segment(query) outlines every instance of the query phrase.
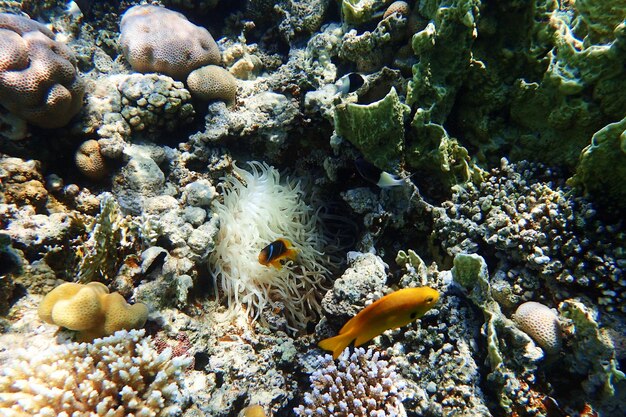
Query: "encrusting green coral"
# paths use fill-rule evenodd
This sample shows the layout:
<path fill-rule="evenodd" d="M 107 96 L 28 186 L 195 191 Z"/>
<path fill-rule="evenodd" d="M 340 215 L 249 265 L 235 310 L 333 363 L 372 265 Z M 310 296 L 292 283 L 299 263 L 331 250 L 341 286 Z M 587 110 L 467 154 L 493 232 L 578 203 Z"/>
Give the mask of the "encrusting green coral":
<path fill-rule="evenodd" d="M 606 206 L 626 209 L 626 117 L 620 121 L 608 125 L 594 134 L 590 145 L 585 148 L 581 154 L 579 164 L 575 175 L 570 182 L 574 185 L 580 185 L 594 200 L 598 200 Z"/>
<path fill-rule="evenodd" d="M 340 103 L 335 108 L 334 120 L 336 133 L 349 141 L 361 151 L 366 159 L 383 170 L 393 169 L 400 161 L 403 149 L 404 131 L 404 118 L 410 113 L 410 108 L 401 102 L 394 87 L 391 87 L 390 91 L 381 99 L 368 104 L 362 104 L 347 102 Z"/>

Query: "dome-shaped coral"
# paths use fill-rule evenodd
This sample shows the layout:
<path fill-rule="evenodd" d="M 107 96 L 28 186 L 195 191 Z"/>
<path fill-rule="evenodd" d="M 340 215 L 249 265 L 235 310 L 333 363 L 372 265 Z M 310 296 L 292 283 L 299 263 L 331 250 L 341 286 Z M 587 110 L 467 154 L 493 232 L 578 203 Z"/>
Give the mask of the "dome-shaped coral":
<path fill-rule="evenodd" d="M 319 218 L 316 211 L 303 201 L 304 193 L 298 180 L 289 179 L 281 182 L 279 171 L 265 164 L 252 162 L 252 173 L 235 167 L 235 174 L 225 178 L 223 202 L 215 204 L 214 209 L 220 220 L 220 229 L 216 237 L 215 248 L 210 257 L 210 267 L 214 280 L 228 298 L 228 304 L 231 312 L 237 312 L 244 306 L 255 319 L 260 317 L 261 312 L 268 307 L 283 309 L 291 328 L 303 328 L 313 313 L 319 313 L 322 284 L 328 272 L 328 262 L 324 255 L 326 240 L 318 228 Z M 259 264 L 258 254 L 267 245 L 278 238 L 287 238 L 298 252 L 296 260 L 280 269 Z"/>
<path fill-rule="evenodd" d="M 54 40 L 54 34 L 44 25 L 26 17 L 4 13 L 0 13 L 0 103 L 16 115 L 35 125 L 46 128 L 62 127 L 81 109 L 84 90 L 84 85 L 78 75 L 75 67 L 76 61 L 72 51 L 65 45 Z"/>
<path fill-rule="evenodd" d="M 100 152 L 100 146 L 96 140 L 89 140 L 84 142 L 83 142 L 75 154 L 75 163 L 81 173 L 90 178 L 96 180 L 102 179 L 105 175 L 107 173 L 104 159 Z"/>
<path fill-rule="evenodd" d="M 121 30 L 120 41 L 124 55 L 134 70 L 141 72 L 159 72 L 180 80 L 184 79 L 191 71 L 203 65 L 219 63 L 221 59 L 219 49 L 211 35 L 207 30 L 188 21 L 184 15 L 161 7 L 150 5 L 137 5 L 127 10 L 122 17 L 120 25 Z"/>
<path fill-rule="evenodd" d="M 540 303 L 530 301 L 520 304 L 512 318 L 519 328 L 530 336 L 548 353 L 557 353 L 561 347 L 561 332 L 557 314 L 546 306 Z"/>
<path fill-rule="evenodd" d="M 197 98 L 204 100 L 210 100 L 217 99 L 224 100 L 231 103 L 235 100 L 237 87 L 235 77 L 229 72 L 223 68 L 215 65 L 209 65 L 197 69 L 191 72 L 187 79 L 187 85 L 192 95 Z"/>

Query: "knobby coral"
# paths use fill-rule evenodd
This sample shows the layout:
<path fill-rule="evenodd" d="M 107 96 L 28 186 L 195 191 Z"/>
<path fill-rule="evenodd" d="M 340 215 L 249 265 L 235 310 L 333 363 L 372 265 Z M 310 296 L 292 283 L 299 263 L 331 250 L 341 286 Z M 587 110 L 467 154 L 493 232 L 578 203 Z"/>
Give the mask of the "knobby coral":
<path fill-rule="evenodd" d="M 402 402 L 405 383 L 388 362 L 380 359 L 378 353 L 371 350 L 366 351 L 362 348 L 356 348 L 352 355 L 348 349 L 339 356 L 336 365 L 331 355 L 325 355 L 319 358 L 316 369 L 310 377 L 312 391 L 304 394 L 304 404 L 293 410 L 297 416 L 368 416 L 377 417 L 406 415 Z"/>
<path fill-rule="evenodd" d="M 55 324 L 69 329 L 78 331 L 78 340 L 85 341 L 111 334 L 122 329 L 134 329 L 142 327 L 145 323 L 148 313 L 147 307 L 140 302 L 130 306 L 119 293 L 110 293 L 106 286 L 98 282 L 92 282 L 86 285 L 74 283 L 64 283 L 57 287 L 45 296 L 40 305 L 38 311 L 40 318 L 48 323 Z"/>
<path fill-rule="evenodd" d="M 303 328 L 313 313 L 320 313 L 319 299 L 323 281 L 328 273 L 328 263 L 323 252 L 327 240 L 319 228 L 320 219 L 318 213 L 304 201 L 304 192 L 300 182 L 294 179 L 281 180 L 279 172 L 265 163 L 250 162 L 251 172 L 235 167 L 234 175 L 228 176 L 223 183 L 224 193 L 223 202 L 215 203 L 214 210 L 220 218 L 220 228 L 216 237 L 215 248 L 210 257 L 210 267 L 216 287 L 219 286 L 227 298 L 230 311 L 235 313 L 244 306 L 254 319 L 258 319 L 265 308 L 283 309 L 291 329 Z M 287 238 L 298 252 L 297 260 L 280 269 L 270 266 L 261 265 L 258 261 L 258 254 L 267 245 L 279 238 Z"/>
<path fill-rule="evenodd" d="M 64 44 L 54 40 L 54 34 L 44 25 L 26 17 L 0 12 L 0 104 L 18 116 L 35 125 L 46 128 L 54 128 L 64 126 L 81 109 L 84 90 L 84 84 L 77 74 L 75 57 L 71 50 Z"/>
<path fill-rule="evenodd" d="M 43 352 L 22 350 L 18 357 L 0 370 L 0 414 L 4 416 L 65 416 L 86 417 L 96 415 L 146 417 L 180 415 L 182 405 L 186 400 L 181 376 L 192 359 L 187 357 L 172 357 L 172 350 L 168 348 L 159 354 L 150 338 L 144 338 L 144 330 L 119 331 L 112 336 L 96 340 L 92 343 L 73 343 L 57 346 Z"/>

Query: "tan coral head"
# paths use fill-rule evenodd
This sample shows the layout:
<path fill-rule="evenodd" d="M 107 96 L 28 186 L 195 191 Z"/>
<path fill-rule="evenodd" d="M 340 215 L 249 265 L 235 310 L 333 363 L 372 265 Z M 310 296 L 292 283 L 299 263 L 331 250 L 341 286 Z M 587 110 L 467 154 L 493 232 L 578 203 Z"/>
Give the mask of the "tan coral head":
<path fill-rule="evenodd" d="M 109 290 L 103 283 L 93 282 L 85 285 L 76 283 L 65 283 L 57 287 L 44 297 L 38 309 L 38 314 L 43 321 L 77 331 L 77 341 L 90 341 L 96 338 L 112 334 L 119 330 L 126 329 L 135 329 L 143 327 L 147 319 L 148 311 L 146 305 L 139 303 L 130 306 L 119 293 L 109 294 Z"/>

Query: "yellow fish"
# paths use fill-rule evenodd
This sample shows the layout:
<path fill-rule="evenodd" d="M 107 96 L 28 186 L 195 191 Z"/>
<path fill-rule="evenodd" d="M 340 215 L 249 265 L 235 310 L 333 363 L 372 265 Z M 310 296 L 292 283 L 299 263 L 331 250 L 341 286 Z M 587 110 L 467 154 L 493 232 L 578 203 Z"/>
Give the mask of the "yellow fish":
<path fill-rule="evenodd" d="M 355 346 L 359 346 L 388 330 L 401 327 L 421 317 L 436 304 L 439 298 L 438 290 L 428 287 L 407 288 L 396 291 L 383 297 L 366 307 L 344 325 L 337 336 L 325 339 L 317 343 L 320 348 L 333 352 L 335 360 L 347 346 L 353 341 Z"/>

